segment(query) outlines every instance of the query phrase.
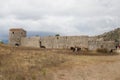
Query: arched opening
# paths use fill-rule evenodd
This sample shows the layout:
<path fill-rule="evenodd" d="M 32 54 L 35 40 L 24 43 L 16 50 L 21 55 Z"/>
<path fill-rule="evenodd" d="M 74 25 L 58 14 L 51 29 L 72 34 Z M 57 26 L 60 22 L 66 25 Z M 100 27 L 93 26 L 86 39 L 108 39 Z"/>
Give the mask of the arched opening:
<path fill-rule="evenodd" d="M 18 47 L 20 45 L 17 43 L 15 43 L 15 46 Z"/>
<path fill-rule="evenodd" d="M 45 48 L 47 47 L 43 46 L 41 41 L 39 42 L 40 48 Z"/>

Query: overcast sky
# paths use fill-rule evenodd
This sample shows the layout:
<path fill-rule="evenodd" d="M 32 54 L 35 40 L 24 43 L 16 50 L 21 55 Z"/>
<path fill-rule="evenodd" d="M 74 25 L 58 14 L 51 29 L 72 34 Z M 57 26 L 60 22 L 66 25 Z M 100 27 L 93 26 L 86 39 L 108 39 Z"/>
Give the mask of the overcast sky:
<path fill-rule="evenodd" d="M 116 28 L 120 27 L 120 0 L 0 0 L 0 38 L 7 36 L 9 28 L 22 28 L 28 31 L 34 32 L 38 32 L 57 33 L 63 35 L 95 35 L 100 34 L 104 32 L 109 31 Z"/>

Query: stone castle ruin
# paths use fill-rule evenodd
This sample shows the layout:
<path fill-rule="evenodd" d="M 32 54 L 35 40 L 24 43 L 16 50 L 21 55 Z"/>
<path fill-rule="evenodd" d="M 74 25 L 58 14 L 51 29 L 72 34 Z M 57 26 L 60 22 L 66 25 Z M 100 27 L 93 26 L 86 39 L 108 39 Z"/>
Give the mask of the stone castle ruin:
<path fill-rule="evenodd" d="M 26 31 L 22 29 L 10 29 L 9 32 L 9 44 L 12 45 L 21 45 L 21 39 L 24 37 L 26 37 Z"/>
<path fill-rule="evenodd" d="M 106 48 L 110 50 L 111 49 L 115 48 L 115 42 L 113 41 L 105 41 L 102 39 L 97 39 L 96 37 L 82 36 L 54 36 L 38 37 L 40 36 L 27 37 L 26 34 L 27 32 L 24 30 L 20 28 L 21 29 L 13 29 L 15 28 L 9 30 L 9 44 L 13 46 L 20 46 L 29 47 L 40 48 L 45 47 L 43 48 L 58 49 L 71 49 L 69 48 L 74 47 L 76 46 L 82 48 L 86 48 L 90 50 L 95 50 L 99 48 Z"/>

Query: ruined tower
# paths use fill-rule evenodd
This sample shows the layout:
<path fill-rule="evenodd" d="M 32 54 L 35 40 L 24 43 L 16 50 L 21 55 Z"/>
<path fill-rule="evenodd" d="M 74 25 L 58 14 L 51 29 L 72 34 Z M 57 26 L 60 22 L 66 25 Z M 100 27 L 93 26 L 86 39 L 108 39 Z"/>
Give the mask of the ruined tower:
<path fill-rule="evenodd" d="M 26 37 L 26 31 L 20 28 L 13 28 L 9 30 L 9 44 L 13 46 L 17 46 L 21 45 L 21 39 L 22 37 Z"/>

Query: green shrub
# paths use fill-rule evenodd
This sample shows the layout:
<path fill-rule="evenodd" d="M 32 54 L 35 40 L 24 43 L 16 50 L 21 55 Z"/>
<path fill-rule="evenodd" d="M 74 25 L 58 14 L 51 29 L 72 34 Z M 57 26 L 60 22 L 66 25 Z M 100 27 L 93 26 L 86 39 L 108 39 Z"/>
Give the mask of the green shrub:
<path fill-rule="evenodd" d="M 4 42 L 0 41 L 0 44 L 4 44 Z"/>

